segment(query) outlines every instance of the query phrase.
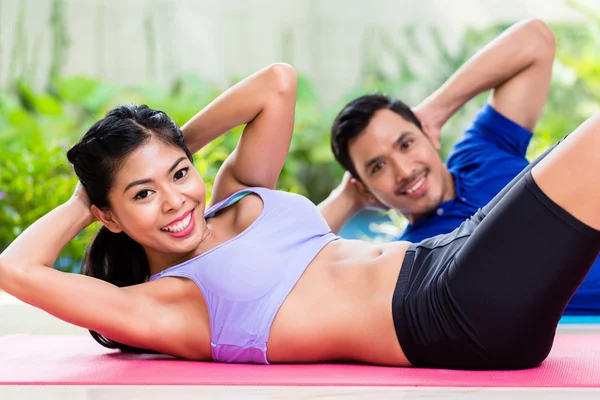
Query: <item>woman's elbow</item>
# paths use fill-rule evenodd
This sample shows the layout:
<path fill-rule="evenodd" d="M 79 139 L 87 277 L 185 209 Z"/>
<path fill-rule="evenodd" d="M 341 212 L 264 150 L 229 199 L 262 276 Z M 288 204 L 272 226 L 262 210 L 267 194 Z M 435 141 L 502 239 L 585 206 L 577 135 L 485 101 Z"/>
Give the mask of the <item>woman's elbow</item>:
<path fill-rule="evenodd" d="M 0 290 L 4 291 L 10 294 L 14 292 L 16 287 L 20 285 L 20 281 L 22 281 L 24 276 L 27 275 L 26 269 L 20 266 L 16 267 L 14 262 L 11 262 L 7 257 L 0 255 Z"/>
<path fill-rule="evenodd" d="M 272 77 L 273 86 L 277 94 L 282 95 L 293 95 L 295 98 L 297 87 L 297 74 L 294 68 L 289 64 L 281 62 L 279 63 L 274 63 L 268 67 Z"/>
<path fill-rule="evenodd" d="M 8 284 L 9 277 L 8 274 L 8 263 L 5 257 L 1 254 L 0 255 L 0 290 L 2 290 L 6 291 L 6 287 Z"/>

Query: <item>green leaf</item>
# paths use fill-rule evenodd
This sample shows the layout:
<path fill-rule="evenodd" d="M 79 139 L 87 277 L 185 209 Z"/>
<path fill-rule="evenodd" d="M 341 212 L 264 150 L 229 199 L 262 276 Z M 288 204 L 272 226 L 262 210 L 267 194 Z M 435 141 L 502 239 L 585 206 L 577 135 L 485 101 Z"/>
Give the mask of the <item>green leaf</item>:
<path fill-rule="evenodd" d="M 118 91 L 117 87 L 89 77 L 79 75 L 64 79 L 61 79 L 56 82 L 56 89 L 61 99 L 74 105 L 82 107 L 91 113 L 97 113 L 110 102 L 116 95 Z"/>

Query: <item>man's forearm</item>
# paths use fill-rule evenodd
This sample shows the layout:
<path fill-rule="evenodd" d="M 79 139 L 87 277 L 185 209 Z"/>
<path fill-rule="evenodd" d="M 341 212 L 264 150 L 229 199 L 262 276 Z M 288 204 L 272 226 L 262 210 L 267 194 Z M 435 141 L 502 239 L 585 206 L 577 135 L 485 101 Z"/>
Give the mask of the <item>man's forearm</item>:
<path fill-rule="evenodd" d="M 441 126 L 463 105 L 479 93 L 498 87 L 526 70 L 539 60 L 544 59 L 544 52 L 547 47 L 552 46 L 553 39 L 552 34 L 543 22 L 538 20 L 525 20 L 512 26 L 474 55 L 438 89 L 419 106 L 428 108 L 428 114 L 437 126 Z"/>
<path fill-rule="evenodd" d="M 334 191 L 330 196 L 318 205 L 319 210 L 325 219 L 332 232 L 338 234 L 345 224 L 349 222 L 352 218 L 359 210 L 354 202 L 350 199 Z"/>

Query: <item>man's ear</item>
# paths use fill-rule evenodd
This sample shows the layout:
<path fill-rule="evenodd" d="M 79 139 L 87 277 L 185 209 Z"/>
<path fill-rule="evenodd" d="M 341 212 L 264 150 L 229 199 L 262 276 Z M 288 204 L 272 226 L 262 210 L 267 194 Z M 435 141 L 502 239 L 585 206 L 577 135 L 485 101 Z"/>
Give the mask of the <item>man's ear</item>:
<path fill-rule="evenodd" d="M 440 151 L 441 147 L 440 136 L 440 132 L 433 132 L 431 128 L 426 124 L 425 123 L 421 123 L 423 133 L 428 137 L 433 146 L 436 150 L 436 151 Z"/>
<path fill-rule="evenodd" d="M 108 210 L 104 211 L 100 209 L 93 204 L 90 208 L 92 213 L 97 219 L 99 221 L 113 233 L 118 233 L 122 232 L 120 225 L 114 218 L 114 216 L 112 212 Z"/>
<path fill-rule="evenodd" d="M 362 181 L 358 180 L 359 179 L 352 178 L 351 183 L 356 191 L 363 199 L 363 207 L 366 208 L 382 210 L 389 210 L 389 207 L 383 205 L 380 201 L 376 199 L 373 195 L 367 188 Z"/>
<path fill-rule="evenodd" d="M 366 199 L 369 201 L 367 202 L 372 202 L 376 201 L 374 197 L 364 184 L 363 182 L 355 178 L 351 178 L 351 183 L 357 192 Z"/>

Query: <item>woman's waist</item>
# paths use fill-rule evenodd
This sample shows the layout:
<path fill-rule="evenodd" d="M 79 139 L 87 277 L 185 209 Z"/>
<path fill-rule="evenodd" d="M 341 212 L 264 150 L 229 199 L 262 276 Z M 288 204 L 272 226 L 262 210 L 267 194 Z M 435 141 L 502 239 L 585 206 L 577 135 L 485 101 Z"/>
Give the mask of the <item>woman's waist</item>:
<path fill-rule="evenodd" d="M 395 287 L 406 252 L 410 245 L 410 242 L 375 243 L 353 240 L 338 239 L 327 244 L 314 258 L 302 275 L 289 295 L 287 300 L 293 300 L 296 296 L 301 300 L 301 304 L 310 310 L 313 300 L 316 305 L 321 304 L 320 310 L 324 305 L 340 303 L 340 306 L 352 301 L 359 301 L 363 303 L 368 303 L 389 295 L 390 299 Z"/>
<path fill-rule="evenodd" d="M 354 273 L 362 274 L 373 276 L 380 274 L 397 274 L 403 261 L 405 253 L 410 248 L 411 242 L 400 241 L 385 243 L 375 243 L 358 240 L 352 240 L 340 238 L 327 244 L 313 260 L 311 264 L 315 265 L 314 269 L 322 269 L 324 274 L 333 274 L 333 278 L 336 280 L 340 273 L 342 277 Z"/>
<path fill-rule="evenodd" d="M 346 349 L 364 342 L 362 337 L 371 327 L 373 331 L 386 330 L 391 342 L 395 340 L 391 311 L 392 296 L 408 243 L 377 244 L 339 239 L 330 243 L 317 255 L 280 308 L 272 325 L 268 348 L 274 362 L 286 360 L 289 347 L 311 349 L 312 361 L 318 358 L 328 359 L 353 356 L 341 353 Z"/>

